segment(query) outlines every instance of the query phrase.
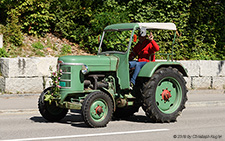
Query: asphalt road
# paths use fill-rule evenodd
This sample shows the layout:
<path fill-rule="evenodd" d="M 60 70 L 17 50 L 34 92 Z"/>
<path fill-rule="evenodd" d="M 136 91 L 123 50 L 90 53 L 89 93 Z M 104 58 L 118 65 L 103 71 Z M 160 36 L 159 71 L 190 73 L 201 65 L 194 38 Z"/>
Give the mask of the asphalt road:
<path fill-rule="evenodd" d="M 110 122 L 107 127 L 103 128 L 90 128 L 86 126 L 82 120 L 81 116 L 77 113 L 69 113 L 60 123 L 56 123 L 46 122 L 37 111 L 23 112 L 19 113 L 4 113 L 0 114 L 0 140 L 55 140 L 98 141 L 121 141 L 119 140 L 128 141 L 164 141 L 197 140 L 211 141 L 216 140 L 225 140 L 225 109 L 224 104 L 220 106 L 188 106 L 182 113 L 177 122 L 171 123 L 154 123 L 146 118 L 142 110 L 141 110 L 132 117 L 126 119 L 113 121 Z"/>

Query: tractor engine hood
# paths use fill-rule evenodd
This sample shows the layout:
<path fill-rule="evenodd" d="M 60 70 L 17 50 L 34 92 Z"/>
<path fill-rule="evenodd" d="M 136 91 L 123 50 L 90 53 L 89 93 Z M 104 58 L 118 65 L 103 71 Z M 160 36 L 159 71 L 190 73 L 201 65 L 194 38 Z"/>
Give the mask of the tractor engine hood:
<path fill-rule="evenodd" d="M 96 55 L 98 56 L 63 56 L 59 58 L 58 57 L 58 61 L 62 61 L 64 63 L 62 64 L 71 65 L 86 65 L 88 67 L 89 71 L 116 71 L 118 58 L 114 56 Z"/>

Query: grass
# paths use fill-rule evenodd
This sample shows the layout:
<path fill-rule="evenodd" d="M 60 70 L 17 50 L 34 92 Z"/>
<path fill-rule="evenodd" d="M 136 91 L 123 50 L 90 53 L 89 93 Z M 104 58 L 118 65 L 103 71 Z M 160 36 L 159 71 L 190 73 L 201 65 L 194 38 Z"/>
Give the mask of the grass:
<path fill-rule="evenodd" d="M 21 46 L 17 46 L 13 44 L 6 41 L 4 43 L 4 50 L 1 50 L 0 48 L 0 57 L 5 57 L 14 58 L 19 56 L 20 57 L 47 57 L 45 56 L 52 57 L 59 57 L 65 55 L 91 55 L 80 49 L 78 45 L 74 43 L 72 43 L 65 39 L 62 39 L 58 38 L 52 34 L 46 34 L 46 37 L 29 36 L 25 34 L 23 38 L 23 43 Z"/>
<path fill-rule="evenodd" d="M 35 42 L 31 45 L 33 48 L 41 50 L 44 49 L 44 45 L 39 41 L 37 42 Z"/>
<path fill-rule="evenodd" d="M 72 53 L 71 49 L 72 49 L 70 45 L 64 44 L 62 48 L 61 49 L 61 55 L 64 55 Z"/>

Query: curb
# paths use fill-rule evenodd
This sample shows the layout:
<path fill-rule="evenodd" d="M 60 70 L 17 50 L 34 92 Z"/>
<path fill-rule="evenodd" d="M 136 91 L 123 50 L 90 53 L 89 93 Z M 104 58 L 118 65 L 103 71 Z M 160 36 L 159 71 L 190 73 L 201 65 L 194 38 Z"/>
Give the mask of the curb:
<path fill-rule="evenodd" d="M 28 113 L 37 113 L 38 111 L 38 109 L 11 109 L 7 110 L 0 110 L 0 114 L 15 114 Z"/>
<path fill-rule="evenodd" d="M 188 102 L 186 103 L 186 107 L 204 107 L 219 106 L 225 106 L 225 101 L 206 101 L 202 102 Z"/>
<path fill-rule="evenodd" d="M 28 97 L 37 96 L 37 97 L 41 95 L 39 94 L 34 93 L 36 94 L 1 94 L 0 92 L 0 98 L 10 97 L 8 98 L 13 97 Z"/>
<path fill-rule="evenodd" d="M 186 107 L 206 107 L 221 106 L 225 106 L 225 101 L 206 101 L 202 102 L 188 102 L 186 103 Z M 36 113 L 40 111 L 37 109 L 10 109 L 8 110 L 0 110 L 0 115 L 3 114 L 15 114 L 30 113 Z"/>
<path fill-rule="evenodd" d="M 188 94 L 194 94 L 196 95 L 201 94 L 225 94 L 225 89 L 188 89 Z"/>

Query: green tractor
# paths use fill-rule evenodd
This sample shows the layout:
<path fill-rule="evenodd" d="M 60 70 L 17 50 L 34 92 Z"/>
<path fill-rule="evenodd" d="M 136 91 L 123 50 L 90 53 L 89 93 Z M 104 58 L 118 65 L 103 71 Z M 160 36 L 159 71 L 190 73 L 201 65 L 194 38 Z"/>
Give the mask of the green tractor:
<path fill-rule="evenodd" d="M 98 54 L 94 56 L 67 56 L 59 57 L 57 66 L 58 73 L 62 73 L 59 79 L 59 86 L 54 85 L 46 89 L 41 93 L 38 104 L 39 110 L 42 116 L 47 120 L 53 122 L 59 121 L 65 117 L 69 109 L 80 110 L 82 116 L 85 123 L 91 127 L 105 127 L 113 116 L 118 118 L 127 117 L 132 115 L 139 110 L 140 106 L 145 112 L 147 117 L 151 118 L 155 122 L 171 122 L 175 121 L 185 107 L 185 103 L 187 100 L 187 92 L 186 83 L 183 76 L 187 76 L 187 72 L 180 63 L 172 61 L 173 52 L 165 55 L 169 56 L 167 57 L 167 61 L 161 61 L 149 62 L 145 64 L 139 73 L 135 86 L 132 90 L 130 87 L 130 76 L 133 72 L 129 68 L 129 56 L 132 44 L 135 44 L 134 39 L 136 33 L 142 28 L 153 30 L 170 30 L 175 31 L 173 45 L 175 41 L 176 31 L 176 25 L 172 23 L 122 23 L 120 24 L 115 24 L 105 27 L 102 35 L 99 39 L 100 43 L 99 47 Z M 56 91 L 57 87 L 61 88 Z M 113 47 L 115 51 L 111 51 Z"/>

